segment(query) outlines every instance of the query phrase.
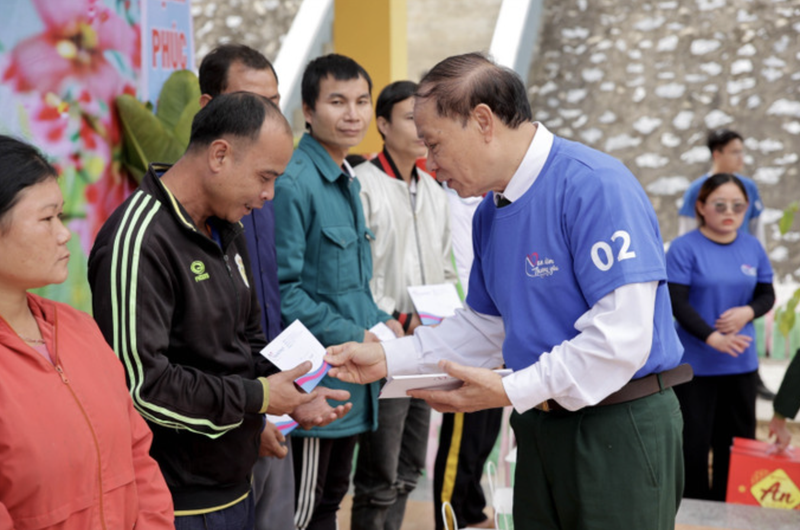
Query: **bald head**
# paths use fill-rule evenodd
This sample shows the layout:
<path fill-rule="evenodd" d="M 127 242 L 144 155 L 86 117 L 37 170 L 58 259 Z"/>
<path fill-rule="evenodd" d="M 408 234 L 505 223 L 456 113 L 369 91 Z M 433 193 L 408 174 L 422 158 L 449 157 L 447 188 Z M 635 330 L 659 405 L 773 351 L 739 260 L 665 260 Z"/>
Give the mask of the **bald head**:
<path fill-rule="evenodd" d="M 466 123 L 472 110 L 479 104 L 486 104 L 498 118 L 509 128 L 515 129 L 524 123 L 532 121 L 532 113 L 525 88 L 519 76 L 511 70 L 497 65 L 478 52 L 448 57 L 435 65 L 423 78 L 416 93 L 417 98 L 434 100 L 438 115 L 461 121 L 462 125 Z"/>

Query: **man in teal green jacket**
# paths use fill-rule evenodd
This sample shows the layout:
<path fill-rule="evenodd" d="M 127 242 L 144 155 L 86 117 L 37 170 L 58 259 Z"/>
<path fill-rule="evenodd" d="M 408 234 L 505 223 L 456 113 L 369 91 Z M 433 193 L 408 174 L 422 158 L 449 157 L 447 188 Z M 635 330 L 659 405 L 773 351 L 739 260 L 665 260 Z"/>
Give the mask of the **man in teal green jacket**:
<path fill-rule="evenodd" d="M 399 337 L 403 327 L 375 305 L 369 286 L 372 270 L 370 242 L 373 236 L 366 226 L 359 196 L 360 186 L 345 158 L 349 149 L 363 140 L 372 116 L 371 81 L 366 71 L 351 59 L 333 54 L 313 60 L 306 68 L 302 82 L 303 113 L 309 133 L 303 136 L 283 176 L 277 180 L 274 204 L 276 223 L 275 234 L 283 320 L 288 324 L 298 318 L 325 347 L 348 341 L 378 341 L 369 328 L 380 322 L 386 322 Z M 294 432 L 292 437 L 296 494 L 295 525 L 298 529 L 331 530 L 336 529 L 336 512 L 348 488 L 353 455 L 358 434 L 377 428 L 377 384 L 353 385 L 326 377 L 321 384 L 334 388 L 347 388 L 353 407 L 347 416 L 328 427 Z"/>

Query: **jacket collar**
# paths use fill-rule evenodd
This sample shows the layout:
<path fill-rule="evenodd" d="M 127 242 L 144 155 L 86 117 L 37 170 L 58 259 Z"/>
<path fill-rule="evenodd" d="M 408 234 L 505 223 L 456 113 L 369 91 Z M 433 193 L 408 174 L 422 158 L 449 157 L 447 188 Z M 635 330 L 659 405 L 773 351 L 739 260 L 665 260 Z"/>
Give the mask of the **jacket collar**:
<path fill-rule="evenodd" d="M 399 172 L 394 161 L 385 146 L 383 149 L 372 161 L 373 164 L 389 176 L 399 180 L 404 180 L 400 175 L 399 177 Z M 417 182 L 419 181 L 419 177 L 416 165 L 414 165 L 412 169 L 412 179 Z"/>
<path fill-rule="evenodd" d="M 32 293 L 28 292 L 27 295 L 28 306 L 35 317 L 40 318 L 54 326 L 54 333 L 58 333 L 55 327 L 56 319 L 56 304 L 52 301 Z M 28 351 L 28 348 L 22 348 L 25 343 L 22 338 L 18 336 L 8 323 L 0 316 L 0 344 L 11 349 L 19 351 Z M 55 360 L 57 351 L 54 349 L 50 352 Z M 55 344 L 55 337 L 53 342 Z"/>
<path fill-rule="evenodd" d="M 323 146 L 308 133 L 305 133 L 299 143 L 297 149 L 307 155 L 320 173 L 327 181 L 334 182 L 342 176 L 349 178 L 351 177 L 339 166 L 335 163 Z"/>
<path fill-rule="evenodd" d="M 168 164 L 151 163 L 141 183 L 141 188 L 152 195 L 163 204 L 173 217 L 182 227 L 208 239 L 204 232 L 199 231 L 188 212 L 172 193 L 161 181 L 161 176 L 172 166 Z M 213 222 L 219 233 L 224 247 L 244 230 L 241 222 L 232 223 L 213 217 Z"/>

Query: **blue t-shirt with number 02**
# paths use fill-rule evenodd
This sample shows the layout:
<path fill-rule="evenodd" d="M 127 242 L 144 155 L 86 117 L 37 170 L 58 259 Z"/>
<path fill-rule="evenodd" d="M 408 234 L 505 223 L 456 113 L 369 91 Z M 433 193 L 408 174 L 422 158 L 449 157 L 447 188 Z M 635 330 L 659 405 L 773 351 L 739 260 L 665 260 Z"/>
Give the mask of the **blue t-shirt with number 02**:
<path fill-rule="evenodd" d="M 646 194 L 630 171 L 618 160 L 580 144 L 556 137 L 546 163 L 536 181 L 524 195 L 506 207 L 498 209 L 490 196 L 482 202 L 475 214 L 473 232 L 475 258 L 469 284 L 468 305 L 478 312 L 503 317 L 506 334 L 503 350 L 506 365 L 516 371 L 534 364 L 544 352 L 577 335 L 576 320 L 606 295 L 626 284 L 657 281 L 653 343 L 647 362 L 635 375 L 634 379 L 673 368 L 681 360 L 682 348 L 675 331 L 666 281 L 665 257 L 656 215 Z"/>

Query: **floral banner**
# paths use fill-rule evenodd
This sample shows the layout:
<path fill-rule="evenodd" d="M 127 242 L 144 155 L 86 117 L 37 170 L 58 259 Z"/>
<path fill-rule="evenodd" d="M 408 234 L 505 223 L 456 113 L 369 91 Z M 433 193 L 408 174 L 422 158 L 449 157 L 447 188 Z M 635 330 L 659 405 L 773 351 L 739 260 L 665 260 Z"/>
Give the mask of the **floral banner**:
<path fill-rule="evenodd" d="M 0 19 L 0 133 L 23 138 L 40 148 L 58 169 L 65 202 L 65 221 L 73 236 L 69 244 L 71 253 L 69 279 L 63 284 L 48 287 L 40 291 L 44 296 L 64 302 L 86 311 L 91 311 L 91 296 L 86 277 L 88 256 L 97 233 L 108 216 L 135 188 L 135 183 L 121 168 L 122 135 L 113 100 L 120 94 L 141 94 L 142 50 L 141 5 L 138 0 L 3 0 L 3 15 Z M 188 0 L 181 3 L 188 13 Z"/>

